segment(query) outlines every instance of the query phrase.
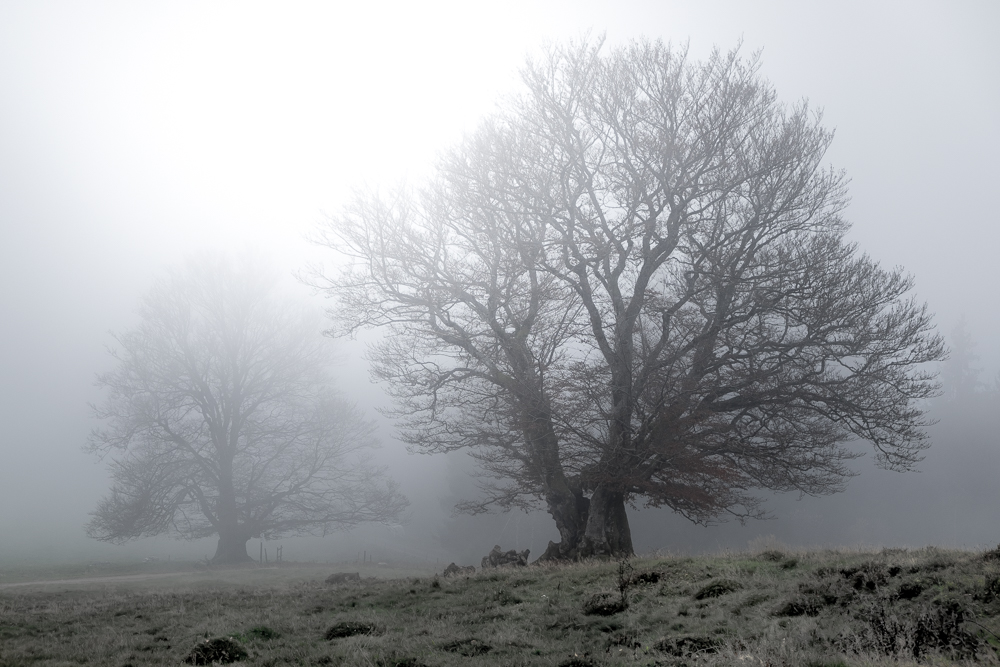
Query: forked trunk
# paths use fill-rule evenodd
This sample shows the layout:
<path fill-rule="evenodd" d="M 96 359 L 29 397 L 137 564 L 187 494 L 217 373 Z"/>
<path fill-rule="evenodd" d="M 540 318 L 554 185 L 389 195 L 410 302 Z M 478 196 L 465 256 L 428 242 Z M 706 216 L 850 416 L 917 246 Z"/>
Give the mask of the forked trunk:
<path fill-rule="evenodd" d="M 581 495 L 572 506 L 566 504 L 555 506 L 549 498 L 549 512 L 556 521 L 562 540 L 558 543 L 551 542 L 539 561 L 557 561 L 576 560 L 593 556 L 627 557 L 634 555 L 629 524 L 623 494 L 611 491 L 600 485 L 589 500 Z"/>
<path fill-rule="evenodd" d="M 634 553 L 623 493 L 610 490 L 599 484 L 590 500 L 585 532 L 579 550 L 581 556 L 604 555 L 619 557 L 633 556 Z"/>

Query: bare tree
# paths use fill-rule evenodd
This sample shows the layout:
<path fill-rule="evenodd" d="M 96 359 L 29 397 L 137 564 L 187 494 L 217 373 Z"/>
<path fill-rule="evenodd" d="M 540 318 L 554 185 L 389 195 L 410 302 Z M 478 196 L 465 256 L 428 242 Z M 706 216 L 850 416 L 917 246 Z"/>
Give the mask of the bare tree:
<path fill-rule="evenodd" d="M 95 511 L 87 532 L 96 539 L 117 542 L 166 532 L 189 538 L 219 535 L 216 562 L 249 561 L 245 545 L 250 538 L 331 531 L 364 522 L 394 519 L 407 503 L 379 468 L 371 464 L 364 451 L 373 446 L 373 425 L 332 390 L 328 375 L 331 359 L 313 320 L 277 298 L 260 268 L 246 263 L 238 268 L 219 260 L 194 262 L 157 283 L 141 302 L 139 326 L 116 336 L 116 369 L 99 377 L 98 384 L 108 390 L 107 400 L 93 412 L 107 423 L 92 433 L 88 448 L 111 458 L 112 490 Z"/>
<path fill-rule="evenodd" d="M 742 60 L 736 51 L 698 63 L 662 44 L 643 42 L 602 55 L 600 43 L 557 48 L 522 72 L 526 90 L 444 159 L 434 183 L 418 196 L 401 194 L 389 201 L 370 194 L 330 222 L 321 241 L 355 258 L 349 269 L 325 284 L 340 304 L 332 310 L 342 329 L 366 325 L 386 326 L 388 338 L 374 351 L 375 372 L 396 394 L 406 440 L 421 450 L 473 447 L 487 471 L 507 481 L 501 505 L 543 497 L 560 530 L 561 543 L 550 545 L 547 557 L 632 553 L 626 506 L 637 501 L 671 508 L 696 521 L 759 515 L 761 488 L 819 494 L 840 491 L 855 452 L 844 445 L 856 437 L 872 442 L 880 464 L 905 471 L 927 446 L 921 401 L 935 394 L 934 378 L 920 365 L 940 358 L 944 349 L 925 308 L 909 296 L 912 281 L 899 270 L 885 271 L 845 240 L 846 177 L 821 165 L 832 136 L 805 103 L 787 109 L 758 73 L 757 59 Z"/>

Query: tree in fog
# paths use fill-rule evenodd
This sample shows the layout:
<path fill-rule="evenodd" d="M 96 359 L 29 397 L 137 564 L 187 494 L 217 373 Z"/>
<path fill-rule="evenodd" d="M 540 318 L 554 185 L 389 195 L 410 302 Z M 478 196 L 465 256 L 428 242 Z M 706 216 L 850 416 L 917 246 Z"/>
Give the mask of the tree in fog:
<path fill-rule="evenodd" d="M 421 451 L 469 448 L 492 479 L 482 505 L 527 506 L 542 500 L 562 536 L 545 554 L 551 558 L 632 553 L 626 505 L 668 506 L 695 521 L 760 515 L 760 489 L 822 494 L 841 490 L 855 452 L 844 445 L 857 437 L 873 443 L 879 464 L 902 471 L 912 466 L 927 445 L 921 401 L 936 392 L 934 378 L 920 366 L 941 357 L 943 348 L 925 308 L 910 296 L 911 279 L 898 270 L 884 270 L 845 239 L 846 177 L 821 165 L 832 135 L 804 102 L 787 108 L 758 72 L 757 60 L 717 52 L 703 63 L 660 43 L 640 42 L 604 53 L 600 43 L 556 48 L 523 70 L 524 90 L 442 160 L 434 180 L 420 193 L 366 194 L 325 226 L 319 240 L 352 259 L 342 273 L 325 277 L 337 334 L 365 326 L 382 326 L 387 337 L 371 351 L 375 373 L 393 393 L 404 439 Z"/>
<path fill-rule="evenodd" d="M 331 389 L 329 352 L 311 317 L 281 301 L 257 267 L 245 264 L 237 268 L 222 261 L 192 262 L 157 283 L 140 303 L 138 326 L 116 336 L 115 369 L 98 377 L 98 385 L 107 390 L 106 401 L 93 411 L 106 424 L 92 433 L 88 448 L 109 457 L 113 486 L 94 513 L 87 532 L 96 539 L 117 542 L 169 532 L 186 539 L 218 535 L 215 562 L 249 561 L 246 544 L 249 538 L 332 531 L 367 521 L 387 521 L 397 516 L 406 503 L 381 469 L 370 464 L 364 451 L 373 446 L 373 425 Z"/>
<path fill-rule="evenodd" d="M 942 379 L 945 394 L 947 398 L 958 402 L 965 402 L 973 398 L 979 389 L 984 388 L 979 378 L 981 370 L 978 366 L 980 357 L 976 350 L 977 345 L 969 330 L 965 317 L 963 315 L 953 328 L 949 340 L 949 357 L 943 366 Z"/>

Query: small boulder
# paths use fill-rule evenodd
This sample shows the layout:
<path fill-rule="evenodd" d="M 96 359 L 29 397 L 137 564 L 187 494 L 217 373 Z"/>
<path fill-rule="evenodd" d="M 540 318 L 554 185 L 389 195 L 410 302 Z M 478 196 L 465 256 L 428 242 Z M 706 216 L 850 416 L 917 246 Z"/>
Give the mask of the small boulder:
<path fill-rule="evenodd" d="M 495 545 L 492 551 L 482 559 L 481 565 L 482 569 L 495 568 L 505 566 L 524 566 L 528 565 L 529 550 L 525 550 L 519 553 L 515 550 L 511 550 L 504 552 L 499 545 Z"/>
<path fill-rule="evenodd" d="M 325 581 L 328 584 L 341 584 L 349 582 L 357 581 L 359 582 L 361 578 L 359 573 L 335 573 L 327 577 Z"/>
<path fill-rule="evenodd" d="M 474 575 L 476 570 L 474 566 L 460 566 L 453 562 L 448 566 L 446 567 L 442 576 L 465 575 Z"/>

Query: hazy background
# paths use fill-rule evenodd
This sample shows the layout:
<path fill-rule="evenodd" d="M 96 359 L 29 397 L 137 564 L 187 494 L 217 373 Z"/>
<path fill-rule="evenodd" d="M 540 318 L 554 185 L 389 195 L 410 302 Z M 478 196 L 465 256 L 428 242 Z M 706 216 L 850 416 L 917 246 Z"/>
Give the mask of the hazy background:
<path fill-rule="evenodd" d="M 877 470 L 864 458 L 845 495 L 816 499 L 776 498 L 773 521 L 700 528 L 663 512 L 632 515 L 637 551 L 737 548 L 769 534 L 791 545 L 949 545 L 973 547 L 1000 542 L 995 510 L 1000 500 L 1000 400 L 993 384 L 1000 361 L 1000 300 L 995 291 L 1000 243 L 997 195 L 1000 178 L 1000 5 L 993 0 L 934 2 L 729 2 L 673 1 L 442 3 L 7 2 L 0 3 L 0 558 L 203 557 L 215 544 L 148 540 L 117 548 L 86 539 L 82 527 L 109 483 L 104 467 L 80 449 L 92 424 L 87 403 L 100 400 L 92 379 L 109 365 L 107 332 L 131 325 L 136 301 L 156 273 L 197 251 L 256 248 L 287 273 L 326 256 L 303 239 L 319 220 L 342 206 L 353 187 L 421 180 L 439 151 L 456 141 L 512 87 L 524 58 L 545 43 L 605 32 L 611 45 L 644 36 L 689 44 L 696 57 L 742 42 L 745 55 L 762 48 L 763 72 L 789 104 L 806 96 L 838 133 L 827 159 L 851 176 L 853 237 L 873 258 L 909 270 L 947 336 L 964 316 L 983 381 L 936 403 L 935 445 L 918 473 L 902 475 Z M 475 562 L 496 543 L 539 553 L 555 534 L 548 516 L 449 517 L 450 506 L 475 490 L 464 457 L 408 456 L 385 424 L 381 454 L 413 502 L 408 523 L 391 529 L 378 527 L 320 540 L 283 540 L 286 558 L 339 559 L 370 548 L 376 557 Z M 363 343 L 346 344 L 342 383 L 369 410 L 386 400 L 359 360 Z"/>

